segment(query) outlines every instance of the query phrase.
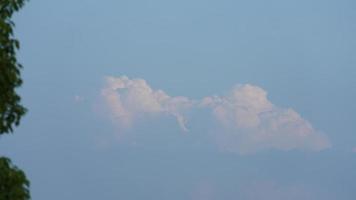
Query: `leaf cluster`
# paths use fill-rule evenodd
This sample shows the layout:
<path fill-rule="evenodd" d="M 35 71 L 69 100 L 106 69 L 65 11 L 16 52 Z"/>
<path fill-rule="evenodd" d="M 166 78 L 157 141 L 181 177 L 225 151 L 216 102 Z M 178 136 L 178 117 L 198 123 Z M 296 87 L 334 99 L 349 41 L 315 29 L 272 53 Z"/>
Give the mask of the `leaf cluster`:
<path fill-rule="evenodd" d="M 22 67 L 18 62 L 16 58 L 16 51 L 20 48 L 19 41 L 14 36 L 13 30 L 15 26 L 14 22 L 11 19 L 14 13 L 20 9 L 24 4 L 26 0 L 0 0 L 0 135 L 13 132 L 13 127 L 19 125 L 21 117 L 26 113 L 26 109 L 20 103 L 21 99 L 19 95 L 17 94 L 16 89 L 21 86 L 22 82 L 20 71 Z M 30 196 L 29 187 L 30 183 L 26 177 L 24 172 L 11 163 L 11 159 L 4 157 L 0 157 L 0 200 L 29 200 Z"/>
<path fill-rule="evenodd" d="M 10 159 L 1 156 L 0 161 L 0 200 L 29 200 L 30 198 L 29 186 L 30 184 L 25 175 L 23 171 L 19 169 L 11 163 Z"/>
<path fill-rule="evenodd" d="M 14 13 L 20 9 L 24 4 L 26 0 L 0 0 L 0 135 L 13 132 L 13 127 L 19 125 L 21 117 L 26 113 L 26 108 L 20 104 L 21 99 L 16 90 L 22 83 L 20 71 L 22 67 L 18 62 L 16 56 L 16 52 L 20 47 L 19 41 L 15 38 L 13 30 L 15 25 L 11 19 Z"/>

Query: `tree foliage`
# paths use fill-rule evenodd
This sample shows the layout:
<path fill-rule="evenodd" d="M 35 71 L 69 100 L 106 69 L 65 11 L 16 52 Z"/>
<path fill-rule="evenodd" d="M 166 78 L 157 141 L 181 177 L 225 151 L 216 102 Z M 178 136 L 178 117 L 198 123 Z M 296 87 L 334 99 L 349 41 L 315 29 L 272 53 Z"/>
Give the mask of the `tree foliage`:
<path fill-rule="evenodd" d="M 15 25 L 12 19 L 13 14 L 23 6 L 26 0 L 0 0 L 0 135 L 13 132 L 13 127 L 19 125 L 21 117 L 26 113 L 26 109 L 20 104 L 21 99 L 19 95 L 17 94 L 16 89 L 21 86 L 22 82 L 20 71 L 22 67 L 18 62 L 16 56 L 16 52 L 19 48 L 19 41 L 14 36 L 13 30 Z M 26 200 L 30 199 L 29 184 L 30 184 L 25 175 L 24 172 L 11 163 L 11 159 L 4 157 L 0 157 L 0 200 Z"/>
<path fill-rule="evenodd" d="M 10 159 L 2 157 L 1 159 L 0 157 L 0 200 L 26 200 L 30 199 L 29 184 L 29 182 L 26 177 L 23 171 L 19 169 L 11 163 Z"/>
<path fill-rule="evenodd" d="M 17 94 L 16 90 L 22 83 L 20 71 L 22 67 L 18 62 L 16 56 L 16 50 L 19 49 L 19 42 L 14 36 L 13 29 L 15 25 L 11 18 L 15 12 L 19 10 L 24 4 L 26 0 L 0 0 L 0 134 L 11 133 L 13 130 L 13 126 L 19 125 L 21 117 L 26 113 L 26 109 L 20 104 L 21 97 Z"/>

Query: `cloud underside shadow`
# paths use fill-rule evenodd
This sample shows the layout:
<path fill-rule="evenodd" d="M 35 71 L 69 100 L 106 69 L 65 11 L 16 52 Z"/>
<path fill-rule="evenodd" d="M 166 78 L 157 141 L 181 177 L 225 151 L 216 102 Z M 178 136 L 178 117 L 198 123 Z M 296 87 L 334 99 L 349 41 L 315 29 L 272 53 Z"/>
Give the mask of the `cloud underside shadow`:
<path fill-rule="evenodd" d="M 193 100 L 183 96 L 172 97 L 161 90 L 153 90 L 144 79 L 130 79 L 125 76 L 120 77 L 106 77 L 106 85 L 102 90 L 101 94 L 108 109 L 111 119 L 121 127 L 121 130 L 127 130 L 134 126 L 138 118 L 162 117 L 173 116 L 183 132 L 189 131 L 187 124 L 192 127 L 187 120 L 189 113 L 207 108 L 218 126 L 213 128 L 210 123 L 199 123 L 199 126 L 207 126 L 207 129 L 213 129 L 213 140 L 221 150 L 242 154 L 249 154 L 269 149 L 284 150 L 290 150 L 294 149 L 312 151 L 318 151 L 331 147 L 328 137 L 323 133 L 314 129 L 311 124 L 300 116 L 297 112 L 290 108 L 282 108 L 275 105 L 268 100 L 266 91 L 259 87 L 248 84 L 240 85 L 236 85 L 225 96 L 210 96 L 206 97 L 201 100 Z"/>

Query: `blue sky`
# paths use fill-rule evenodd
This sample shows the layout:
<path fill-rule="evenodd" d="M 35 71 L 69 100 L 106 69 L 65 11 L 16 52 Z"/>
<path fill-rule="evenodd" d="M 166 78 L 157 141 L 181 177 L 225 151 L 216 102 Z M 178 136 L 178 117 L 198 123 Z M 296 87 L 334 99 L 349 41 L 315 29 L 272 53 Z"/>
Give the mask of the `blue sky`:
<path fill-rule="evenodd" d="M 189 1 L 137 0 L 125 1 L 103 0 L 68 1 L 31 0 L 16 17 L 16 35 L 21 41 L 20 61 L 24 66 L 23 74 L 24 86 L 19 90 L 29 111 L 13 135 L 0 137 L 0 153 L 9 157 L 26 172 L 30 179 L 33 199 L 127 199 L 178 199 L 206 200 L 215 199 L 267 200 L 290 199 L 354 199 L 356 195 L 356 134 L 355 123 L 356 75 L 356 3 L 351 0 L 299 0 L 207 1 L 197 0 Z"/>

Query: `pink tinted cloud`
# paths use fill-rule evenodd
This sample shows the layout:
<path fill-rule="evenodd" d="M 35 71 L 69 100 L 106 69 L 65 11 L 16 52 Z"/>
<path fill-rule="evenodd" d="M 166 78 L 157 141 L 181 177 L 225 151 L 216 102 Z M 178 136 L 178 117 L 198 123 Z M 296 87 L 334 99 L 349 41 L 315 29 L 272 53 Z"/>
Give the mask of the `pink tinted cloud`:
<path fill-rule="evenodd" d="M 175 117 L 182 131 L 188 131 L 186 111 L 192 111 L 202 109 L 209 109 L 220 126 L 214 128 L 211 124 L 202 122 L 197 126 L 206 126 L 210 130 L 214 129 L 214 138 L 217 145 L 221 150 L 242 154 L 249 154 L 270 149 L 276 149 L 285 151 L 295 149 L 311 151 L 319 151 L 330 147 L 331 144 L 327 136 L 323 133 L 314 129 L 312 125 L 293 109 L 289 108 L 284 108 L 274 105 L 267 97 L 267 92 L 259 87 L 248 84 L 235 86 L 227 95 L 221 96 L 210 96 L 206 97 L 201 100 L 193 100 L 187 97 L 181 96 L 174 97 L 161 90 L 154 90 L 144 79 L 130 79 L 125 76 L 120 77 L 106 77 L 106 85 L 101 94 L 109 109 L 111 118 L 122 127 L 129 128 L 134 125 L 138 117 L 162 116 L 171 116 Z"/>

